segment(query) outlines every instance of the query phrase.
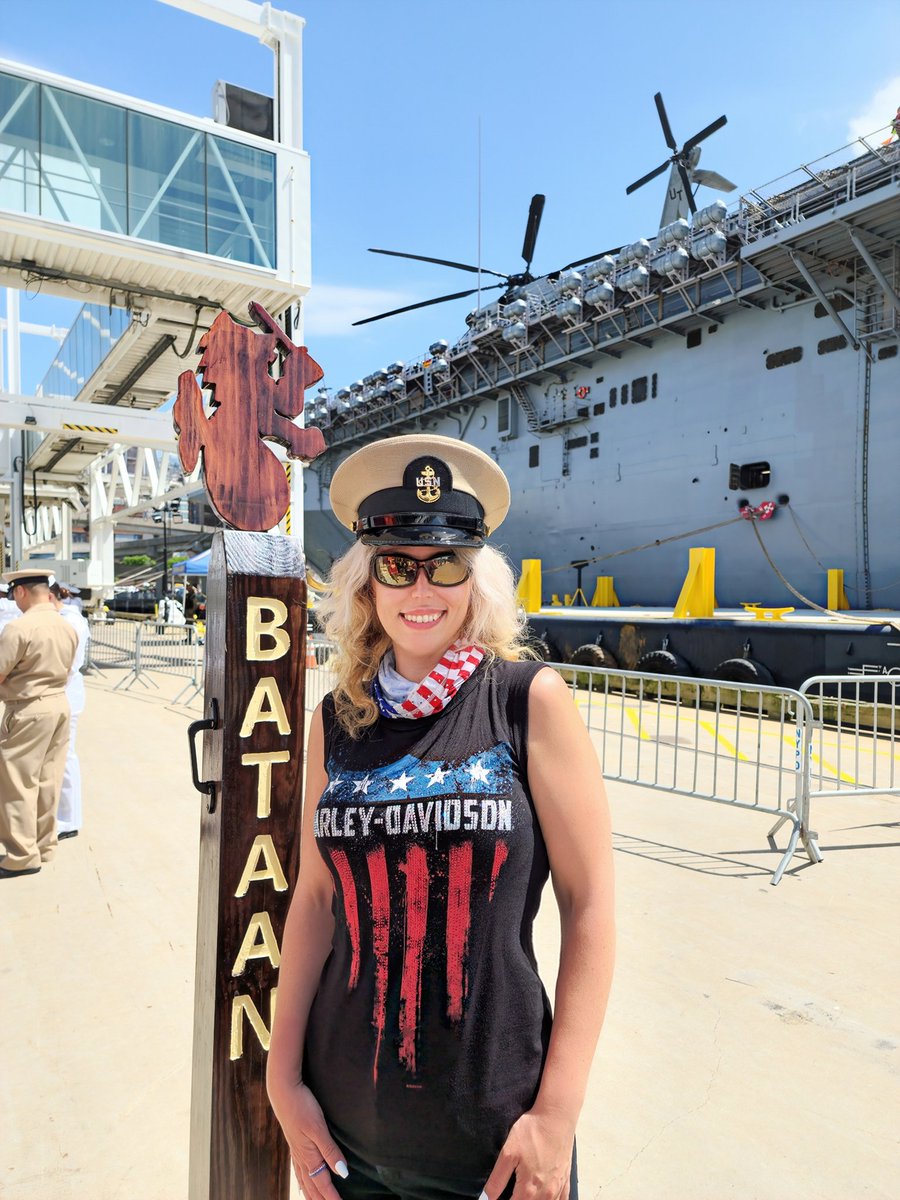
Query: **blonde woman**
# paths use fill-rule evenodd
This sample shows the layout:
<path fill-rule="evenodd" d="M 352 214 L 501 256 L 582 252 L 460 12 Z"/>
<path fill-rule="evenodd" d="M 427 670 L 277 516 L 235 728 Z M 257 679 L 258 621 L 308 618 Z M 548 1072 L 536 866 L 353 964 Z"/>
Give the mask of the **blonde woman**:
<path fill-rule="evenodd" d="M 297 1179 L 309 1200 L 451 1200 L 456 1197 L 555 1200 L 577 1196 L 573 1139 L 610 985 L 613 958 L 612 873 L 609 824 L 597 755 L 558 674 L 528 659 L 510 568 L 485 539 L 507 515 L 510 494 L 505 476 L 489 456 L 454 439 L 417 435 L 384 440 L 357 451 L 337 469 L 331 487 L 332 509 L 358 540 L 335 565 L 320 612 L 326 633 L 338 646 L 336 687 L 314 714 L 309 744 L 299 879 L 285 930 L 278 1007 L 268 1063 L 269 1097 L 289 1144 Z M 530 932 L 548 874 L 559 906 L 562 938 L 553 1016 L 537 971 Z"/>

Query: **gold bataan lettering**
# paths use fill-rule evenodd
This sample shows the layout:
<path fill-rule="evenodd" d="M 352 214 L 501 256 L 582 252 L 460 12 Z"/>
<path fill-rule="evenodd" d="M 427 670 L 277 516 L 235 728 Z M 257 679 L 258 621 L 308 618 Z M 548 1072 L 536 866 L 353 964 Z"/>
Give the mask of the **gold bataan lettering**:
<path fill-rule="evenodd" d="M 275 598 L 250 596 L 247 601 L 246 655 L 247 661 L 274 661 L 286 655 L 290 648 L 290 637 L 288 631 L 282 627 L 288 619 L 288 607 L 281 601 Z M 264 647 L 262 643 L 264 638 L 272 639 L 275 645 Z M 263 614 L 272 614 L 268 619 Z"/>
<path fill-rule="evenodd" d="M 262 677 L 258 681 L 249 702 L 239 733 L 240 738 L 249 737 L 257 724 L 265 722 L 275 722 L 280 734 L 284 736 L 291 734 L 291 729 L 283 702 L 274 677 Z M 263 706 L 268 700 L 268 707 Z"/>
<path fill-rule="evenodd" d="M 276 1010 L 277 988 L 272 988 L 270 993 L 269 1026 L 266 1026 L 252 998 L 246 995 L 236 995 L 232 1002 L 230 1045 L 230 1059 L 233 1061 L 244 1057 L 243 1038 L 244 1025 L 243 1018 L 245 1014 L 264 1051 L 269 1050 L 272 1027 Z"/>
<path fill-rule="evenodd" d="M 278 968 L 280 964 L 280 952 L 268 912 L 258 912 L 252 916 L 232 970 L 232 975 L 236 977 L 243 974 L 248 960 L 252 958 L 268 958 L 274 968 Z"/>
<path fill-rule="evenodd" d="M 236 899 L 244 896 L 248 893 L 250 882 L 271 880 L 277 892 L 287 891 L 288 884 L 270 834 L 261 834 L 255 838 L 247 858 L 239 884 L 235 894 Z M 264 859 L 264 866 L 260 867 L 260 858 Z"/>
<path fill-rule="evenodd" d="M 269 817 L 271 812 L 272 764 L 279 763 L 286 763 L 290 761 L 290 751 L 272 751 L 264 752 L 245 753 L 241 757 L 241 764 L 247 766 L 259 766 L 259 771 L 257 785 L 257 817 L 261 819 Z"/>

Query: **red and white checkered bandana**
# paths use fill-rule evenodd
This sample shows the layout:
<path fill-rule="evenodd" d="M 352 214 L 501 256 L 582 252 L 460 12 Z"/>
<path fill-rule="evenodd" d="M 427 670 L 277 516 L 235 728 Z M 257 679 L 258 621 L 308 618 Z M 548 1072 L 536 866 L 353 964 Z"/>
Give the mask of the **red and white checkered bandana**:
<path fill-rule="evenodd" d="M 374 694 L 383 715 L 408 719 L 434 715 L 442 710 L 457 693 L 462 684 L 473 674 L 485 656 L 484 649 L 476 645 L 464 645 L 457 643 L 451 645 L 427 677 L 419 683 L 413 685 L 405 699 L 397 703 L 388 698 L 380 677 L 387 663 L 383 660 L 374 684 Z"/>

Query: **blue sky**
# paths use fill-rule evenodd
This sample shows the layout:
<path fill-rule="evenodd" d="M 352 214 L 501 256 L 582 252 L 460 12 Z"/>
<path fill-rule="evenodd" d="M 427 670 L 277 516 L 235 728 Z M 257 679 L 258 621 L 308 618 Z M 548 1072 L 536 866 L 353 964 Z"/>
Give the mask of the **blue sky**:
<path fill-rule="evenodd" d="M 312 164 L 314 290 L 308 302 L 306 340 L 336 388 L 393 360 L 415 358 L 437 337 L 456 338 L 474 301 L 459 301 L 353 330 L 349 323 L 359 317 L 470 286 L 475 277 L 441 267 L 366 254 L 366 246 L 379 246 L 475 263 L 477 256 L 478 127 L 481 123 L 482 265 L 503 272 L 518 271 L 525 218 L 532 193 L 545 192 L 547 201 L 533 268 L 538 273 L 656 232 L 666 176 L 626 198 L 625 187 L 667 157 L 652 98 L 661 89 L 678 143 L 724 112 L 729 124 L 705 143 L 702 164 L 735 181 L 740 191 L 772 180 L 889 121 L 900 101 L 900 5 L 894 0 L 869 0 L 851 6 L 841 0 L 758 0 L 750 6 L 673 4 L 659 0 L 380 0 L 282 0 L 281 6 L 304 16 L 304 133 Z M 151 0 L 0 0 L 0 56 L 199 115 L 210 116 L 212 84 L 220 79 L 271 92 L 272 54 L 252 39 Z M 23 300 L 23 320 L 69 323 L 78 304 L 38 297 Z M 53 354 L 49 340 L 26 338 L 23 389 L 33 391 Z M 700 204 L 716 195 L 701 189 Z"/>

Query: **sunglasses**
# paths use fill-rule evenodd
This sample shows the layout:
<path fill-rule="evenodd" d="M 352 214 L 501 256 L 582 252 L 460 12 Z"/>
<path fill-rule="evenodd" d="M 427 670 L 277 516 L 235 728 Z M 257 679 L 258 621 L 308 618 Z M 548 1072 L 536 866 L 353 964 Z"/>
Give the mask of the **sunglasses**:
<path fill-rule="evenodd" d="M 371 572 L 374 579 L 386 586 L 394 588 L 410 587 L 417 581 L 419 570 L 424 570 L 430 583 L 439 587 L 457 586 L 465 581 L 471 573 L 468 566 L 454 551 L 440 553 L 426 560 L 420 560 L 404 554 L 384 553 L 376 555 L 372 560 Z"/>

